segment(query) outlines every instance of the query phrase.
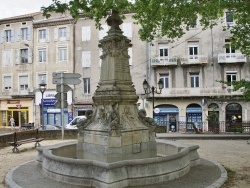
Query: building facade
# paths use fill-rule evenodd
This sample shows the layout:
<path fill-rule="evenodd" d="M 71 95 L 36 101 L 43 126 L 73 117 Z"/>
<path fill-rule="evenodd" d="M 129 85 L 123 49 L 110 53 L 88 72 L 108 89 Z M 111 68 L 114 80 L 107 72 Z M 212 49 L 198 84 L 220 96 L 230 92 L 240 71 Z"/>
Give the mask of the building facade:
<path fill-rule="evenodd" d="M 232 18 L 226 17 L 221 19 L 215 27 L 203 30 L 197 21 L 182 38 L 174 42 L 165 37 L 149 42 L 141 41 L 138 34 L 140 26 L 135 24 L 131 14 L 126 14 L 122 24 L 120 27 L 124 35 L 130 39 L 132 45 L 128 51 L 131 75 L 138 97 L 138 109 L 145 109 L 149 117 L 153 117 L 159 126 L 164 127 L 166 132 L 185 131 L 193 131 L 193 124 L 201 131 L 208 132 L 214 127 L 209 121 L 209 117 L 212 113 L 216 114 L 220 132 L 225 132 L 232 123 L 240 123 L 249 121 L 250 109 L 249 103 L 241 100 L 242 90 L 234 92 L 230 82 L 245 79 L 249 80 L 249 59 L 230 45 L 230 27 L 224 32 L 222 28 L 227 25 L 233 27 L 234 23 Z M 52 72 L 78 73 L 82 75 L 81 79 L 82 83 L 78 85 L 71 85 L 72 90 L 68 92 L 67 100 L 69 105 L 64 111 L 64 122 L 69 122 L 72 116 L 84 115 L 87 109 L 92 109 L 93 104 L 92 97 L 99 83 L 101 64 L 102 50 L 99 46 L 99 41 L 108 34 L 109 27 L 103 18 L 102 23 L 102 30 L 97 30 L 94 21 L 84 16 L 75 22 L 73 18 L 67 14 L 54 14 L 51 18 L 45 19 L 40 12 L 34 14 L 0 20 L 0 28 L 1 34 L 0 41 L 1 79 L 0 83 L 2 91 L 0 97 L 0 123 L 7 126 L 9 117 L 14 116 L 20 123 L 34 123 L 39 126 L 41 114 L 41 100 L 42 96 L 39 90 L 39 84 L 44 81 L 47 85 L 47 89 L 44 94 L 44 124 L 60 124 L 60 109 L 55 107 L 56 85 L 52 83 Z M 156 87 L 159 79 L 163 80 L 163 88 L 160 94 L 145 94 L 142 83 L 146 79 L 150 87 Z M 228 84 L 221 83 L 220 81 L 228 82 Z"/>

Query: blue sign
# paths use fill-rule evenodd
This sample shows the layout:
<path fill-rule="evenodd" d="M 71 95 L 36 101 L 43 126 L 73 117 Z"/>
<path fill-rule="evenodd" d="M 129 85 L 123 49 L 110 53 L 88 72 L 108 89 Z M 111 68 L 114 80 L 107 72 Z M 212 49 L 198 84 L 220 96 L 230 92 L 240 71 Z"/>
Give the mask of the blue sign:
<path fill-rule="evenodd" d="M 52 99 L 54 98 L 50 99 L 43 99 L 43 105 L 46 106 L 54 106 L 55 102 L 56 104 L 57 99 L 56 98 Z"/>

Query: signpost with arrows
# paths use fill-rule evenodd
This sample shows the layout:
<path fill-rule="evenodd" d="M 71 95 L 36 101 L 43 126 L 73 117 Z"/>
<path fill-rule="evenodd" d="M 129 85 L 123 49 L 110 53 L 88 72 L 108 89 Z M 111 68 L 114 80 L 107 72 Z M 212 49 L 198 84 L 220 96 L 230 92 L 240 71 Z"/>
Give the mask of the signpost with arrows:
<path fill-rule="evenodd" d="M 64 139 L 64 117 L 63 119 L 64 113 L 64 108 L 66 108 L 68 104 L 67 103 L 67 93 L 70 89 L 71 91 L 71 87 L 66 84 L 73 85 L 77 85 L 81 83 L 81 80 L 79 79 L 81 76 L 80 74 L 76 73 L 56 73 L 54 72 L 52 76 L 53 76 L 52 82 L 53 84 L 57 84 L 56 87 L 56 91 L 58 92 L 55 96 L 57 100 L 57 101 L 55 104 L 56 107 L 61 109 L 61 117 L 62 135 L 62 139 Z"/>

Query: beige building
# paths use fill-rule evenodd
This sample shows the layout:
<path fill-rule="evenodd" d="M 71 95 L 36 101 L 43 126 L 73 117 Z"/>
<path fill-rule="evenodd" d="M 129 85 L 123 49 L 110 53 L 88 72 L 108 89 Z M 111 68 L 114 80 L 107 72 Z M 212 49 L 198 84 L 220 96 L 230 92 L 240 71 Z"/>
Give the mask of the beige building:
<path fill-rule="evenodd" d="M 9 117 L 13 116 L 16 121 L 16 125 L 20 126 L 24 123 L 34 123 L 37 127 L 41 121 L 40 117 L 42 116 L 41 109 L 42 94 L 39 90 L 39 83 L 46 83 L 46 90 L 43 96 L 44 112 L 43 111 L 44 120 L 44 124 L 56 124 L 60 125 L 61 119 L 61 110 L 54 107 L 56 90 L 56 85 L 52 83 L 52 72 L 68 72 L 72 73 L 74 69 L 74 19 L 70 16 L 66 14 L 53 14 L 50 19 L 43 18 L 41 11 L 37 13 L 10 18 L 0 20 L 1 43 L 0 48 L 1 64 L 0 72 L 1 76 L 0 115 L 0 121 L 1 125 L 7 125 Z M 69 91 L 68 98 L 69 108 L 64 110 L 64 121 L 67 122 L 72 118 L 72 91 Z"/>
<path fill-rule="evenodd" d="M 219 131 L 226 132 L 229 125 L 250 121 L 248 117 L 250 108 L 249 103 L 240 100 L 241 91 L 234 92 L 232 86 L 217 82 L 221 80 L 230 82 L 244 78 L 249 80 L 249 59 L 231 46 L 229 38 L 230 30 L 222 31 L 223 26 L 234 26 L 233 17 L 226 16 L 219 21 L 217 26 L 203 30 L 199 25 L 198 20 L 183 37 L 175 42 L 171 42 L 168 38 L 157 39 L 149 43 L 140 40 L 138 33 L 140 26 L 133 23 L 132 14 L 125 14 L 126 18 L 121 26 L 122 31 L 131 41 L 132 47 L 128 50 L 131 75 L 139 98 L 138 107 L 146 110 L 148 116 L 154 116 L 155 121 L 166 131 L 193 131 L 192 122 L 202 131 L 208 131 L 213 129 L 207 118 L 213 111 L 217 114 L 220 124 Z M 0 97 L 0 121 L 3 125 L 7 124 L 9 116 L 21 117 L 22 122 L 39 124 L 41 115 L 41 93 L 38 87 L 42 80 L 48 85 L 44 95 L 44 120 L 45 124 L 60 124 L 60 110 L 54 106 L 56 90 L 52 80 L 52 72 L 81 73 L 82 84 L 71 86 L 73 90 L 68 93 L 68 108 L 64 110 L 64 122 L 70 121 L 71 116 L 84 115 L 87 109 L 91 109 L 93 104 L 92 97 L 98 85 L 100 75 L 102 50 L 98 45 L 100 40 L 105 37 L 109 28 L 106 22 L 102 20 L 102 31 L 97 30 L 94 21 L 84 17 L 75 22 L 69 15 L 54 15 L 49 19 L 45 19 L 40 13 L 0 20 L 0 27 L 1 35 L 0 39 L 1 73 L 2 78 L 0 83 L 2 91 Z M 145 94 L 142 83 L 146 79 L 151 88 L 155 87 L 159 93 L 157 83 L 160 78 L 163 82 L 163 88 L 160 94 Z M 19 38 L 28 35 L 23 39 Z"/>
<path fill-rule="evenodd" d="M 101 62 L 102 49 L 98 47 L 99 43 L 99 40 L 106 36 L 109 29 L 109 27 L 103 18 L 101 25 L 103 29 L 99 31 L 96 27 L 94 21 L 84 17 L 78 20 L 76 24 L 75 41 L 75 48 L 76 72 L 82 74 L 82 84 L 76 85 L 75 94 L 75 98 L 74 105 L 75 115 L 84 115 L 86 110 L 92 108 L 92 97 L 97 87 L 100 78 Z M 126 18 L 123 23 L 120 27 L 124 35 L 128 37 L 131 41 L 132 46 L 129 48 L 128 53 L 130 57 L 129 63 L 133 82 L 135 86 L 137 93 L 140 94 L 143 92 L 142 82 L 146 77 L 147 72 L 148 60 L 147 43 L 140 40 L 138 34 L 139 27 L 140 26 L 133 24 L 132 14 L 125 14 Z"/>

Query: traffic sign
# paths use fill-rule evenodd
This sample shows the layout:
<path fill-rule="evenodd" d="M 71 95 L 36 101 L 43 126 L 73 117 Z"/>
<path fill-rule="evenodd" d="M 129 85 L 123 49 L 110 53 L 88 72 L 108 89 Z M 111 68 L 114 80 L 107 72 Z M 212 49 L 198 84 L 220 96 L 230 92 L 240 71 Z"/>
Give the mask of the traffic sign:
<path fill-rule="evenodd" d="M 62 100 L 61 98 L 61 94 L 59 91 L 55 96 L 55 97 L 57 100 L 54 105 L 55 105 L 56 108 L 61 108 L 61 104 Z M 67 108 L 68 104 L 67 103 L 67 93 L 63 93 L 63 104 L 64 108 Z"/>
<path fill-rule="evenodd" d="M 79 78 L 82 76 L 78 73 L 55 73 L 55 72 L 51 75 L 53 76 L 52 83 L 55 84 L 65 84 L 76 85 L 81 83 L 81 80 Z"/>
<path fill-rule="evenodd" d="M 52 81 L 53 84 L 66 84 L 73 85 L 77 85 L 81 83 L 81 80 L 77 78 L 53 78 Z"/>
<path fill-rule="evenodd" d="M 63 84 L 63 92 L 65 93 L 69 91 L 70 89 L 71 91 L 71 87 L 65 84 Z M 61 89 L 62 85 L 56 85 L 56 90 L 57 92 L 61 92 Z"/>

